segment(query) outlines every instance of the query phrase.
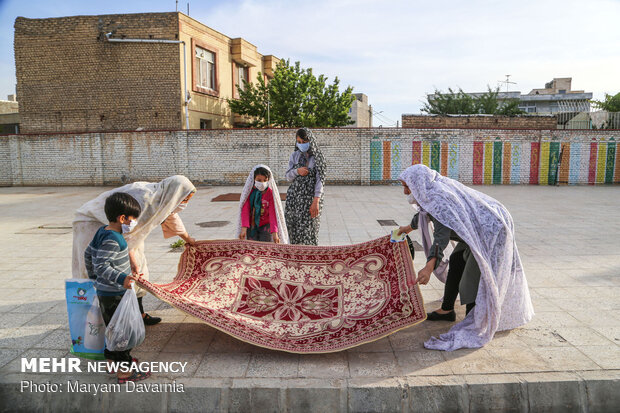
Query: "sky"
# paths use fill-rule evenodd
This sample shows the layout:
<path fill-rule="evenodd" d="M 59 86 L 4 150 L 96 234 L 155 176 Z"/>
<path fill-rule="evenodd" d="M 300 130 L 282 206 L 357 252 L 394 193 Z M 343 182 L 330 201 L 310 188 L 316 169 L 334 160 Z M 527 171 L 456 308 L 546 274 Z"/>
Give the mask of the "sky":
<path fill-rule="evenodd" d="M 620 92 L 620 0 L 530 0 L 508 1 L 474 0 L 463 1 L 373 0 L 202 0 L 190 2 L 190 16 L 232 38 L 241 37 L 257 46 L 259 53 L 300 62 L 303 68 L 312 68 L 314 73 L 340 79 L 341 90 L 350 85 L 356 93 L 366 93 L 375 113 L 372 125 L 395 126 L 404 113 L 419 113 L 427 94 L 450 87 L 472 92 L 486 91 L 487 85 L 494 87 L 510 73 L 511 89 L 527 93 L 534 88 L 541 88 L 555 77 L 573 77 L 572 88 L 593 93 L 595 99 Z M 175 11 L 176 0 L 100 1 L 71 0 L 55 1 L 31 0 L 0 0 L 0 100 L 15 92 L 15 76 L 13 42 L 13 26 L 16 17 L 38 18 L 83 15 Z M 178 10 L 187 13 L 187 0 L 180 0 Z"/>

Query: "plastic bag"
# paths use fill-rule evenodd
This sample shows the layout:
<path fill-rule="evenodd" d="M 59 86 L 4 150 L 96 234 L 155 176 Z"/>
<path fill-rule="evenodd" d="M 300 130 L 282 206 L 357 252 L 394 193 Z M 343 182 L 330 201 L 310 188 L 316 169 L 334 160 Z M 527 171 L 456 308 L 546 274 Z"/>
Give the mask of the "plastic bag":
<path fill-rule="evenodd" d="M 111 319 L 106 329 L 105 336 L 106 348 L 111 351 L 124 351 L 136 347 L 144 341 L 145 335 L 145 329 L 143 320 L 139 308 L 135 288 L 132 282 L 132 288 L 126 291 Z"/>

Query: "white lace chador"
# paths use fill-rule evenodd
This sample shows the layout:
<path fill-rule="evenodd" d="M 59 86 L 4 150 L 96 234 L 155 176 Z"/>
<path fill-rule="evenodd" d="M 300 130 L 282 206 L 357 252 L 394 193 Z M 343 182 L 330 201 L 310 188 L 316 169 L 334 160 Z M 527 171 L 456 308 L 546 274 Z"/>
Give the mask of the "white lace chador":
<path fill-rule="evenodd" d="M 398 178 L 406 184 L 421 207 L 441 223 L 455 231 L 469 246 L 480 268 L 481 274 L 475 308 L 464 319 L 438 338 L 432 337 L 425 343 L 425 348 L 450 351 L 462 348 L 476 348 L 481 347 L 491 340 L 496 332 L 516 328 L 529 322 L 534 314 L 528 287 L 515 241 L 513 220 L 506 208 L 498 201 L 455 180 L 442 176 L 424 165 L 418 164 L 407 168 Z"/>
<path fill-rule="evenodd" d="M 260 164 L 253 167 L 246 180 L 240 199 L 237 224 L 235 230 L 235 238 L 238 238 L 241 232 L 241 214 L 243 206 L 250 195 L 255 182 L 254 175 L 255 170 L 260 167 L 267 169 L 270 173 L 270 177 L 268 181 L 268 187 L 272 190 L 274 205 L 277 217 L 278 235 L 280 239 L 280 243 L 285 244 L 289 244 L 289 238 L 287 228 L 280 196 L 273 173 L 269 167 L 262 164 Z"/>
<path fill-rule="evenodd" d="M 131 183 L 105 192 L 84 204 L 76 211 L 73 223 L 73 255 L 72 270 L 74 278 L 88 278 L 84 262 L 84 252 L 97 230 L 103 225 L 109 224 L 104 209 L 105 201 L 110 195 L 116 192 L 126 192 L 135 198 L 141 206 L 142 210 L 136 226 L 131 232 L 124 234 L 129 249 L 132 253 L 140 269 L 143 278 L 148 280 L 149 274 L 144 248 L 145 240 L 152 230 L 163 223 L 189 194 L 197 190 L 186 176 L 175 175 L 156 183 L 140 182 Z M 146 291 L 137 286 L 136 292 L 139 297 L 144 296 Z"/>

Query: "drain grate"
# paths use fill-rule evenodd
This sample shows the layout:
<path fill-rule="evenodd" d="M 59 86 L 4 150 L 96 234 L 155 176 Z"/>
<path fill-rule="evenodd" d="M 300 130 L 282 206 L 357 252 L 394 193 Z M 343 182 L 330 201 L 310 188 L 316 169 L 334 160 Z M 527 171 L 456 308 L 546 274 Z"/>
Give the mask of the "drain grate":
<path fill-rule="evenodd" d="M 210 228 L 223 227 L 229 224 L 231 222 L 229 221 L 205 221 L 207 222 L 203 222 L 195 223 L 195 225 L 196 225 L 203 228 Z"/>
<path fill-rule="evenodd" d="M 377 220 L 378 223 L 382 226 L 398 226 L 398 224 L 393 220 Z"/>

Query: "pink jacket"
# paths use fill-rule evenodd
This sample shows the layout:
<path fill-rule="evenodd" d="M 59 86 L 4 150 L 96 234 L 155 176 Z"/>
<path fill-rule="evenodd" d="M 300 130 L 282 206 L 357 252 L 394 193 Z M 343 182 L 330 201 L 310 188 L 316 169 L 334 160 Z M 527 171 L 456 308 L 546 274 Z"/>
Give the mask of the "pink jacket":
<path fill-rule="evenodd" d="M 270 233 L 275 233 L 278 231 L 275 204 L 273 200 L 273 191 L 268 187 L 262 194 L 262 205 L 260 217 L 259 226 L 270 224 Z M 242 227 L 250 228 L 251 216 L 250 196 L 243 205 L 241 220 Z M 256 191 L 257 189 L 253 187 L 252 191 Z"/>

